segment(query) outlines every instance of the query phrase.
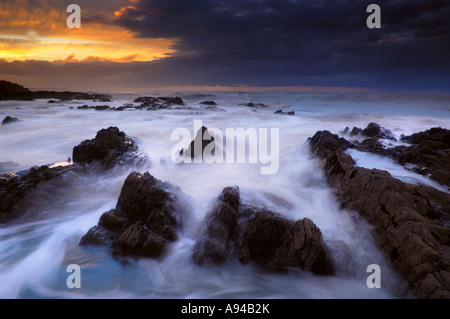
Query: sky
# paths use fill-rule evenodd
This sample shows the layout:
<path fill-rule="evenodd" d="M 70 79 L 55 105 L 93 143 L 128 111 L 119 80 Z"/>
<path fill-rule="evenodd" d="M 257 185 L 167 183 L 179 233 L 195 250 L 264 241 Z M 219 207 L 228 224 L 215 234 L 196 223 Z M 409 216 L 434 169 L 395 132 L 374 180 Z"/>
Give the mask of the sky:
<path fill-rule="evenodd" d="M 0 78 L 21 84 L 32 89 L 60 89 L 109 92 L 137 92 L 155 89 L 200 90 L 351 90 L 364 89 L 450 91 L 450 0 L 189 0 L 0 0 Z M 366 8 L 373 2 L 381 7 L 381 29 L 368 29 L 366 22 L 368 15 Z M 73 2 L 81 7 L 81 28 L 68 28 L 66 7 Z"/>

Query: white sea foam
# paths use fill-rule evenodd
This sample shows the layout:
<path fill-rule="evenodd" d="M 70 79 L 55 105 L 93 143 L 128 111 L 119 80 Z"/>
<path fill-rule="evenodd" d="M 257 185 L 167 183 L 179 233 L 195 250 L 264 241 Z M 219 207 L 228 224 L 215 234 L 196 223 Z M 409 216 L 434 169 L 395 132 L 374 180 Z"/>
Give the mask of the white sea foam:
<path fill-rule="evenodd" d="M 384 279 L 395 280 L 386 261 L 369 236 L 368 226 L 355 215 L 341 210 L 331 190 L 327 185 L 318 161 L 311 157 L 306 139 L 317 131 L 325 129 L 337 134 L 347 126 L 365 127 L 369 122 L 376 122 L 398 134 L 409 134 L 435 126 L 450 128 L 450 112 L 445 99 L 414 99 L 408 96 L 387 98 L 382 95 L 299 93 L 209 93 L 205 96 L 198 93 L 182 93 L 182 97 L 193 110 L 127 111 L 119 112 L 75 109 L 82 104 L 119 106 L 132 101 L 135 96 L 117 95 L 112 103 L 73 102 L 48 104 L 43 100 L 31 102 L 0 102 L 0 120 L 8 115 L 18 117 L 22 121 L 0 127 L 0 163 L 11 162 L 19 164 L 9 168 L 12 172 L 38 165 L 66 162 L 74 146 L 86 139 L 93 138 L 99 129 L 116 126 L 137 140 L 140 150 L 150 158 L 152 164 L 145 168 L 156 177 L 180 187 L 188 196 L 194 211 L 192 219 L 166 257 L 159 260 L 143 259 L 123 264 L 109 255 L 106 247 L 79 247 L 79 239 L 90 227 L 96 225 L 102 212 L 114 207 L 123 182 L 132 168 L 115 170 L 97 177 L 76 181 L 69 187 L 54 194 L 56 203 L 40 215 L 18 224 L 0 226 L 0 298 L 42 297 L 95 297 L 118 298 L 136 297 L 171 298 L 389 298 L 394 296 L 386 283 L 381 289 L 368 289 L 366 285 L 366 266 L 375 262 L 382 267 Z M 325 240 L 343 240 L 350 247 L 355 263 L 355 276 L 344 278 L 333 276 L 322 277 L 299 271 L 292 271 L 285 274 L 268 273 L 251 266 L 241 266 L 236 259 L 218 267 L 198 267 L 192 261 L 191 256 L 201 220 L 225 186 L 240 186 L 243 202 L 264 206 L 294 220 L 307 217 L 313 220 L 322 231 Z M 202 120 L 203 125 L 223 129 L 231 127 L 280 128 L 280 160 L 278 173 L 271 175 L 262 175 L 258 164 L 175 164 L 171 159 L 171 133 L 177 126 L 192 129 L 194 120 Z M 368 155 L 353 153 L 358 165 L 393 169 L 394 175 L 411 178 L 408 172 Z M 66 266 L 75 263 L 82 268 L 82 289 L 69 290 L 66 286 Z M 213 99 L 222 111 L 204 109 L 198 102 Z M 265 103 L 268 107 L 254 108 L 237 105 L 246 102 Z M 272 114 L 279 108 L 296 111 L 296 116 Z"/>

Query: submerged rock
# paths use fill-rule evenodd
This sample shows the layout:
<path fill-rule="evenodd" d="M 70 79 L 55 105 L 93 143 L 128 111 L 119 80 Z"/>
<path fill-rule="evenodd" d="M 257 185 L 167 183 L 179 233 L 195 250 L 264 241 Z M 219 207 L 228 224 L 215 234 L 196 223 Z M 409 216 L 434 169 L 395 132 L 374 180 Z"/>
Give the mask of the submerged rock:
<path fill-rule="evenodd" d="M 278 114 L 291 115 L 295 115 L 295 112 L 293 111 L 284 112 L 282 109 L 279 109 L 275 111 L 274 114 Z"/>
<path fill-rule="evenodd" d="M 139 97 L 134 100 L 135 103 L 141 103 L 140 107 L 135 107 L 138 108 L 147 108 L 147 110 L 153 110 L 169 108 L 170 106 L 175 105 L 184 106 L 185 104 L 183 100 L 179 97 L 157 97 L 145 96 L 143 97 Z"/>
<path fill-rule="evenodd" d="M 271 269 L 281 269 L 291 267 L 298 267 L 304 270 L 322 274 L 329 274 L 333 271 L 330 261 L 325 252 L 325 248 L 319 228 L 310 220 L 306 218 L 295 222 L 282 217 L 274 212 L 268 210 L 241 206 L 239 202 L 239 190 L 235 187 L 228 187 L 223 190 L 212 210 L 205 219 L 204 232 L 195 245 L 193 259 L 197 264 L 210 263 L 223 263 L 233 250 L 237 250 L 240 262 L 245 265 L 252 261 Z"/>
<path fill-rule="evenodd" d="M 203 101 L 199 103 L 202 105 L 216 106 L 217 105 L 215 101 Z"/>
<path fill-rule="evenodd" d="M 268 106 L 262 103 L 257 103 L 249 102 L 247 103 L 242 103 L 238 105 L 240 106 L 255 107 L 266 107 Z"/>
<path fill-rule="evenodd" d="M 450 298 L 450 252 L 449 248 L 450 228 L 446 227 L 448 215 L 447 209 L 450 195 L 428 187 L 408 184 L 394 178 L 387 172 L 376 169 L 368 169 L 356 166 L 351 156 L 344 152 L 346 142 L 327 131 L 318 131 L 309 141 L 312 153 L 323 161 L 323 168 L 329 185 L 334 188 L 340 202 L 344 208 L 358 212 L 363 218 L 373 226 L 373 233 L 377 244 L 390 258 L 393 265 L 408 284 L 411 290 L 420 298 Z"/>
<path fill-rule="evenodd" d="M 164 253 L 171 242 L 177 239 L 177 231 L 182 227 L 189 212 L 189 208 L 185 204 L 184 195 L 180 189 L 168 183 L 161 182 L 147 172 L 143 174 L 133 172 L 127 177 L 122 188 L 116 207 L 102 215 L 97 226 L 93 227 L 81 238 L 80 245 L 106 245 L 111 247 L 113 255 L 128 255 L 138 257 L 157 257 Z"/>
<path fill-rule="evenodd" d="M 3 125 L 8 124 L 19 121 L 19 119 L 15 117 L 7 116 L 3 119 L 3 120 L 1 124 Z"/>

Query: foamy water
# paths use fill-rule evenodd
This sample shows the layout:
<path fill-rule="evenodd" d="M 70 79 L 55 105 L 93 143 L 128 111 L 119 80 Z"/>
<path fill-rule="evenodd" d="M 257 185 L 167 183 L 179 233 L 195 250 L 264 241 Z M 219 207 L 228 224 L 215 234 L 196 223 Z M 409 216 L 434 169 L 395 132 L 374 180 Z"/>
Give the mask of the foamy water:
<path fill-rule="evenodd" d="M 157 178 L 180 187 L 188 196 L 193 212 L 192 217 L 166 256 L 160 259 L 120 260 L 112 258 L 105 247 L 79 247 L 78 241 L 98 220 L 102 213 L 115 207 L 122 184 L 132 167 L 118 168 L 97 176 L 83 176 L 51 189 L 51 205 L 38 215 L 25 221 L 0 226 L 0 298 L 52 297 L 75 298 L 351 298 L 392 298 L 396 296 L 391 288 L 396 279 L 384 257 L 374 245 L 367 225 L 351 212 L 342 211 L 326 182 L 318 161 L 311 157 L 306 139 L 317 131 L 326 129 L 337 134 L 347 126 L 365 127 L 369 122 L 376 122 L 398 134 L 409 134 L 435 126 L 450 128 L 450 110 L 446 98 L 439 98 L 386 95 L 282 93 L 226 93 L 208 94 L 178 93 L 193 110 L 123 111 L 76 110 L 82 104 L 119 106 L 132 101 L 136 96 L 116 95 L 113 103 L 74 102 L 49 104 L 45 101 L 23 102 L 0 102 L 0 120 L 8 115 L 20 118 L 21 122 L 0 126 L 0 163 L 10 162 L 8 172 L 13 172 L 33 166 L 66 161 L 75 145 L 86 139 L 93 138 L 99 129 L 116 126 L 137 140 L 140 150 L 150 158 L 150 164 L 144 168 Z M 347 277 L 315 275 L 295 270 L 280 274 L 265 271 L 253 266 L 241 266 L 236 258 L 219 267 L 197 266 L 192 262 L 191 255 L 202 219 L 224 187 L 239 185 L 243 202 L 269 208 L 291 219 L 310 218 L 321 230 L 325 240 L 342 240 L 350 247 L 354 261 L 355 275 Z M 263 176 L 260 172 L 261 164 L 174 164 L 170 153 L 176 141 L 171 141 L 171 133 L 176 128 L 185 127 L 194 135 L 193 120 L 201 120 L 205 126 L 224 130 L 228 128 L 279 128 L 279 171 L 275 174 Z M 366 266 L 375 263 L 382 268 L 382 289 L 369 289 L 366 285 Z M 66 285 L 68 264 L 79 264 L 82 272 L 82 288 L 70 290 Z M 355 159 L 360 165 L 378 167 L 380 159 L 361 155 Z M 205 100 L 215 100 L 220 110 L 206 110 L 198 104 Z M 265 103 L 269 108 L 252 108 L 236 105 L 245 102 Z M 295 116 L 273 114 L 277 108 L 296 111 Z"/>

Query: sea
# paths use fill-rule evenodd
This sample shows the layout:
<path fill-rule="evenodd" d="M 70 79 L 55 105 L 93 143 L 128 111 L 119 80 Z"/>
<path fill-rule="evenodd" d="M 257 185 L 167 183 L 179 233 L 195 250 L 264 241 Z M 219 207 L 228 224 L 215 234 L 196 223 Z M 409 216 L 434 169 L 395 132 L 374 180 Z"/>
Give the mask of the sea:
<path fill-rule="evenodd" d="M 319 160 L 311 154 L 307 140 L 320 130 L 327 130 L 347 138 L 360 139 L 341 133 L 347 127 L 365 127 L 373 121 L 389 129 L 397 138 L 434 127 L 450 128 L 450 95 L 438 93 L 392 92 L 155 92 L 135 94 L 112 93 L 112 102 L 72 101 L 49 103 L 45 100 L 0 102 L 0 120 L 7 116 L 18 117 L 20 121 L 0 126 L 0 174 L 20 173 L 34 166 L 47 165 L 71 165 L 72 148 L 87 139 L 92 139 L 100 129 L 115 126 L 137 141 L 138 149 L 147 160 L 143 166 L 120 166 L 104 172 L 65 178 L 37 187 L 46 205 L 29 206 L 36 211 L 28 217 L 0 225 L 0 298 L 91 298 L 212 299 L 271 298 L 275 299 L 398 298 L 404 293 L 404 284 L 371 236 L 371 227 L 354 212 L 341 209 L 333 190 L 328 186 Z M 349 247 L 352 257 L 349 261 L 355 273 L 321 276 L 297 269 L 287 269 L 281 272 L 270 271 L 254 264 L 241 265 L 236 256 L 232 256 L 222 265 L 196 265 L 192 259 L 193 248 L 200 235 L 205 215 L 210 211 L 221 192 L 226 186 L 239 186 L 242 203 L 269 209 L 291 220 L 309 218 L 320 228 L 324 241 L 341 240 Z M 159 179 L 177 186 L 184 192 L 192 210 L 189 220 L 180 231 L 178 239 L 164 256 L 157 259 L 112 257 L 108 247 L 79 246 L 80 239 L 91 227 L 95 226 L 103 213 L 115 207 L 125 178 L 133 171 L 148 172 Z M 256 154 L 247 154 L 247 160 L 206 163 L 175 163 L 173 156 L 178 141 L 173 134 L 179 128 L 195 136 L 195 122 L 222 132 L 231 129 L 253 130 L 258 133 L 276 131 L 280 134 L 270 137 L 271 160 L 278 162 L 275 170 L 263 175 L 261 167 L 269 165 Z M 409 183 L 428 185 L 447 192 L 448 188 L 395 163 L 391 159 L 351 150 L 357 166 L 388 170 L 394 177 Z M 132 109 L 121 111 L 76 109 L 83 104 L 117 107 L 134 101 L 137 96 L 180 96 L 185 106 L 151 111 Z M 368 265 L 379 264 L 381 271 L 381 288 L 369 288 L 367 283 L 369 276 Z M 68 288 L 67 281 L 71 274 L 69 264 L 80 266 L 80 288 Z M 393 147 L 404 143 L 386 140 L 385 147 Z M 201 101 L 214 101 L 217 105 L 213 107 L 204 106 Z M 252 153 L 256 150 L 249 146 L 245 151 Z M 286 114 L 273 114 L 280 109 Z M 256 106 L 247 106 L 242 103 L 252 103 Z"/>

